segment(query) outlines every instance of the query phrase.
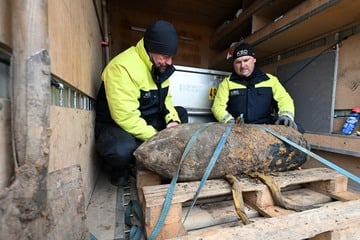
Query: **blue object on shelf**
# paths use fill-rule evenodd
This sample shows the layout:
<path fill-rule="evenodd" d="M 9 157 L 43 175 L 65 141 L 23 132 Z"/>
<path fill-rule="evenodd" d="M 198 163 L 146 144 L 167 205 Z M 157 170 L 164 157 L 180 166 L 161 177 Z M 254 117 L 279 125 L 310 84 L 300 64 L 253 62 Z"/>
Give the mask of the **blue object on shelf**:
<path fill-rule="evenodd" d="M 356 127 L 357 124 L 359 120 L 360 116 L 360 107 L 354 107 L 351 112 L 349 117 L 347 118 L 345 123 L 344 124 L 342 129 L 342 133 L 347 135 L 351 135 Z"/>

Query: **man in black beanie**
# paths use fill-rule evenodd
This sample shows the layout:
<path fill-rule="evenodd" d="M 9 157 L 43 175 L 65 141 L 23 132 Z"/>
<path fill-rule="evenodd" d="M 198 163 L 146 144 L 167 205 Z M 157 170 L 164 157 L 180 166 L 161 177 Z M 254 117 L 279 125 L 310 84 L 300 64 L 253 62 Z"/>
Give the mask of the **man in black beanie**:
<path fill-rule="evenodd" d="M 213 105 L 211 109 L 216 119 L 220 122 L 225 122 L 233 121 L 238 118 L 243 118 L 245 123 L 258 124 L 283 124 L 297 129 L 297 125 L 294 121 L 295 112 L 293 100 L 277 78 L 271 74 L 262 72 L 259 68 L 255 66 L 256 61 L 254 49 L 248 43 L 242 43 L 235 48 L 232 56 L 233 64 L 233 71 L 231 75 L 223 80 L 219 85 Z M 274 108 L 277 112 L 275 118 L 273 112 Z"/>
<path fill-rule="evenodd" d="M 162 129 L 175 126 L 179 124 L 188 122 L 188 117 L 186 109 L 182 107 L 174 107 L 169 92 L 169 77 L 176 71 L 172 64 L 173 58 L 177 51 L 178 45 L 178 39 L 176 31 L 173 25 L 167 21 L 159 20 L 154 22 L 147 28 L 143 38 L 134 46 L 129 48 L 113 58 L 105 68 L 102 74 L 102 83 L 96 100 L 95 143 L 97 152 L 106 165 L 111 167 L 111 182 L 115 185 L 126 185 L 130 170 L 129 166 L 134 164 L 133 152 L 142 142 L 150 138 Z"/>

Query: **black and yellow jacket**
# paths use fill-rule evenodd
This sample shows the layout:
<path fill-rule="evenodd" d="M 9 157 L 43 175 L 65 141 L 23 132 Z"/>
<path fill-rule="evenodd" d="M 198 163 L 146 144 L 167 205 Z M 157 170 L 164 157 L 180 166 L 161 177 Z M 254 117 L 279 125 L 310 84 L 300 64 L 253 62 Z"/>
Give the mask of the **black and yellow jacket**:
<path fill-rule="evenodd" d="M 295 113 L 293 100 L 276 77 L 270 74 L 263 73 L 259 68 L 255 67 L 253 74 L 247 78 L 240 76 L 234 72 L 228 77 L 223 80 L 219 85 L 213 105 L 211 109 L 216 119 L 220 122 L 227 122 L 231 119 L 235 119 L 238 117 L 243 116 L 245 123 L 250 123 L 257 124 L 266 123 L 271 124 L 274 120 L 271 114 L 274 103 L 277 104 L 278 111 L 278 115 L 285 115 L 294 121 L 294 115 Z"/>
<path fill-rule="evenodd" d="M 143 38 L 135 46 L 131 47 L 118 55 L 109 62 L 102 74 L 103 85 L 100 89 L 97 100 L 96 107 L 96 119 L 97 123 L 105 123 L 114 122 L 123 129 L 142 141 L 144 141 L 153 136 L 160 129 L 156 129 L 156 119 L 163 118 L 165 122 L 176 121 L 180 122 L 179 117 L 172 103 L 169 88 L 169 78 L 175 69 L 172 65 L 165 73 L 161 74 L 157 73 L 144 47 Z"/>

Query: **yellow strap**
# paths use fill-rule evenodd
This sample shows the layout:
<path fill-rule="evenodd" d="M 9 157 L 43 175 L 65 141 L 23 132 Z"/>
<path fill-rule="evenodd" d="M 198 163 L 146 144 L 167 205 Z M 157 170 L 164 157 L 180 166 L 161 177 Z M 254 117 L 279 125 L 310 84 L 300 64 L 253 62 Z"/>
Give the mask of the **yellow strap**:
<path fill-rule="evenodd" d="M 232 185 L 232 194 L 234 202 L 234 207 L 235 205 L 236 212 L 242 221 L 245 225 L 250 223 L 250 222 L 245 212 L 244 207 L 244 202 L 242 196 L 242 190 L 240 182 L 235 176 L 228 174 L 225 177 L 228 182 Z"/>
<path fill-rule="evenodd" d="M 286 209 L 298 211 L 302 211 L 312 209 L 315 207 L 311 205 L 309 206 L 302 206 L 294 204 L 287 202 L 283 199 L 281 194 L 281 190 L 277 182 L 270 176 L 268 176 L 262 173 L 255 172 L 255 173 L 248 174 L 252 177 L 260 179 L 266 186 L 268 186 L 274 201 L 276 205 L 277 205 Z"/>

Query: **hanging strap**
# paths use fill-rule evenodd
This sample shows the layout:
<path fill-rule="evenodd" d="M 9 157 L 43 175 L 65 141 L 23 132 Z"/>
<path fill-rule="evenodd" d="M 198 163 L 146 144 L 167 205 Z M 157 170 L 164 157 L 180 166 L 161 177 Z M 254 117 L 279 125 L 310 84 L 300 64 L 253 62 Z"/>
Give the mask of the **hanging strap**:
<path fill-rule="evenodd" d="M 316 154 L 301 146 L 281 135 L 273 131 L 272 130 L 261 125 L 254 125 L 264 130 L 265 131 L 270 133 L 276 137 L 292 146 L 305 153 L 329 167 L 342 174 L 356 182 L 360 184 L 360 178 L 340 167 L 327 160 Z"/>
<path fill-rule="evenodd" d="M 125 223 L 129 226 L 131 226 L 129 236 L 129 240 L 138 240 L 142 239 L 144 230 L 143 227 L 143 216 L 141 207 L 138 201 L 139 200 L 134 199 L 130 200 L 125 211 Z"/>
<path fill-rule="evenodd" d="M 94 234 L 90 233 L 89 234 L 89 239 L 92 240 L 97 240 L 97 239 Z"/>
<path fill-rule="evenodd" d="M 193 145 L 200 134 L 200 133 L 213 123 L 214 122 L 210 122 L 201 126 L 191 137 L 186 146 L 179 163 L 176 171 L 173 177 L 167 192 L 164 203 L 163 204 L 161 213 L 157 222 L 149 238 L 149 240 L 154 240 L 160 231 L 163 225 L 171 204 L 172 198 L 173 193 L 176 185 L 177 180 L 181 167 L 183 161 L 187 155 L 190 151 Z"/>
<path fill-rule="evenodd" d="M 242 194 L 242 187 L 240 182 L 236 177 L 236 176 L 230 174 L 226 174 L 225 177 L 226 180 L 231 184 L 232 188 L 232 194 L 235 208 L 236 212 L 242 221 L 244 225 L 248 224 L 251 222 L 250 221 L 246 214 L 245 210 L 245 206 Z"/>
<path fill-rule="evenodd" d="M 197 199 L 203 186 L 205 183 L 213 168 L 222 149 L 231 130 L 234 124 L 233 120 L 227 124 L 225 131 L 221 137 L 215 150 L 202 178 L 197 190 L 195 194 L 192 202 L 191 205 L 188 210 L 183 221 L 183 225 L 184 224 L 189 214 L 194 206 Z"/>

